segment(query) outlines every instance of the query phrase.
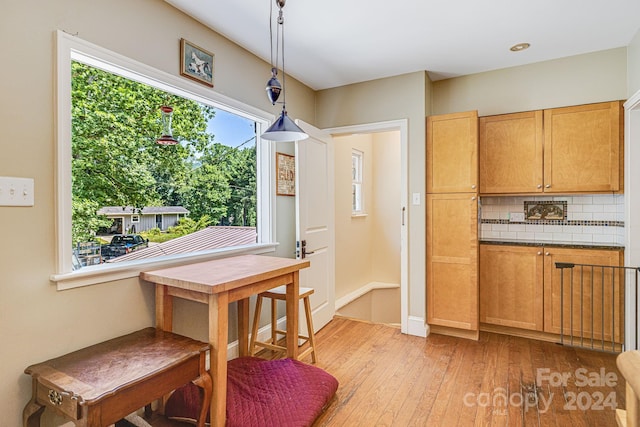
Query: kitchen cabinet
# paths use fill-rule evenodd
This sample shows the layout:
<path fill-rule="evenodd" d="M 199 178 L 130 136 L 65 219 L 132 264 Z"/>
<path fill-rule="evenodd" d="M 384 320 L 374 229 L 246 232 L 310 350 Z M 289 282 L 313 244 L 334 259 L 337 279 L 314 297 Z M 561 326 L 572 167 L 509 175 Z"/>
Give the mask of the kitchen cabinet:
<path fill-rule="evenodd" d="M 479 138 L 480 190 L 481 194 L 574 193 L 606 193 L 623 191 L 623 108 L 620 101 L 616 101 L 520 113 L 483 117 L 479 119 L 480 134 Z"/>
<path fill-rule="evenodd" d="M 621 343 L 624 338 L 624 278 L 621 269 L 613 268 L 623 266 L 623 249 L 596 249 L 544 246 L 529 246 L 494 244 L 480 244 L 480 323 L 487 325 L 494 325 L 559 335 L 564 321 L 563 333 L 568 337 L 573 334 L 575 340 L 591 340 L 592 334 L 597 346 L 603 341 Z M 555 263 L 575 264 L 574 269 L 558 269 Z M 608 268 L 590 267 L 597 266 L 610 266 Z M 588 265 L 584 269 L 578 265 Z"/>
<path fill-rule="evenodd" d="M 543 248 L 526 246 L 484 245 L 480 245 L 480 322 L 490 324 L 537 331 L 543 331 Z"/>
<path fill-rule="evenodd" d="M 568 269 L 564 272 L 563 291 L 561 295 L 561 270 L 555 267 L 555 263 L 567 263 L 618 267 L 623 265 L 623 252 L 618 250 L 577 249 L 558 248 L 545 248 L 544 265 L 544 331 L 560 335 L 562 319 L 564 322 L 563 334 L 568 335 L 573 331 L 572 335 L 589 340 L 592 336 L 599 342 L 604 335 L 605 342 L 612 342 L 612 336 L 616 343 L 622 343 L 624 336 L 624 277 L 620 269 L 583 268 L 575 267 L 572 272 Z"/>
<path fill-rule="evenodd" d="M 545 134 L 544 149 L 544 191 L 550 193 L 579 192 L 614 192 L 621 191 L 623 186 L 623 108 L 621 102 L 609 102 L 571 107 L 544 110 L 544 130 Z"/>
<path fill-rule="evenodd" d="M 461 193 L 427 194 L 427 324 L 473 331 L 478 331 L 478 252 L 477 199 L 475 195 Z"/>
<path fill-rule="evenodd" d="M 427 187 L 426 211 L 427 221 L 426 275 L 427 321 L 435 332 L 477 339 L 479 330 L 478 315 L 478 158 L 478 120 L 477 111 L 472 111 L 427 117 L 426 177 Z"/>
<path fill-rule="evenodd" d="M 479 155 L 480 193 L 496 194 L 501 193 L 534 193 L 543 191 L 543 111 L 538 111 L 483 117 L 479 118 Z"/>
<path fill-rule="evenodd" d="M 426 127 L 427 131 L 426 169 L 427 193 L 462 193 L 477 192 L 478 176 L 477 152 L 478 142 L 478 120 L 477 111 L 466 112 L 431 116 L 427 117 Z"/>

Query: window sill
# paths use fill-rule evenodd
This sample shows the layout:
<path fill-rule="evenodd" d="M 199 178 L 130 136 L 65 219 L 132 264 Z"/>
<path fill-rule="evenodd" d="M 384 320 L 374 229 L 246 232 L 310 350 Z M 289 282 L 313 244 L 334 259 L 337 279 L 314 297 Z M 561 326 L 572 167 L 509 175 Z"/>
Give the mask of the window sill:
<path fill-rule="evenodd" d="M 138 277 L 140 272 L 215 259 L 236 255 L 253 254 L 262 254 L 276 251 L 277 243 L 263 243 L 231 248 L 226 248 L 191 254 L 186 254 L 155 258 L 150 260 L 144 260 L 92 266 L 68 273 L 50 275 L 50 281 L 56 284 L 58 291 L 93 285 L 112 281 Z"/>
<path fill-rule="evenodd" d="M 368 216 L 368 214 L 366 213 L 352 213 L 351 218 L 363 218 Z"/>

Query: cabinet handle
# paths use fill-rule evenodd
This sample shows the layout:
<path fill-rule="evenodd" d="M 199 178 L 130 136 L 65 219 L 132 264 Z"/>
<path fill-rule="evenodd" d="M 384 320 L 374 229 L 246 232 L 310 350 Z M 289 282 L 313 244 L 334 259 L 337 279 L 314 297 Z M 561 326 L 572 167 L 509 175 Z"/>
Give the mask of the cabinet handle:
<path fill-rule="evenodd" d="M 552 185 L 549 184 L 545 185 L 545 188 L 551 188 L 551 186 Z"/>
<path fill-rule="evenodd" d="M 474 189 L 476 189 L 476 185 L 472 185 L 471 188 L 472 189 L 476 190 Z"/>
<path fill-rule="evenodd" d="M 476 199 L 476 197 L 474 196 L 470 198 L 472 199 L 470 200 L 475 201 Z"/>
<path fill-rule="evenodd" d="M 537 186 L 538 189 L 541 189 L 542 187 L 541 183 L 540 185 L 539 183 Z"/>
<path fill-rule="evenodd" d="M 538 256 L 542 255 L 542 253 L 543 252 L 539 251 L 537 253 Z"/>
<path fill-rule="evenodd" d="M 550 256 L 550 253 L 548 252 L 545 253 L 546 256 Z"/>

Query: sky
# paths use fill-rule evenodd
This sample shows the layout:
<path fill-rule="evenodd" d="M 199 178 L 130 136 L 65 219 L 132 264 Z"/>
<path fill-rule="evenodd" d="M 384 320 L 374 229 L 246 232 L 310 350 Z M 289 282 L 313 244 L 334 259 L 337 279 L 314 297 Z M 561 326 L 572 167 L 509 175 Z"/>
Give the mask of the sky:
<path fill-rule="evenodd" d="M 255 122 L 217 108 L 216 113 L 214 118 L 208 122 L 207 131 L 215 135 L 214 141 L 229 146 L 236 147 L 242 144 L 249 139 L 255 136 L 254 123 Z M 243 146 L 251 146 L 255 145 L 255 140 L 253 140 Z"/>

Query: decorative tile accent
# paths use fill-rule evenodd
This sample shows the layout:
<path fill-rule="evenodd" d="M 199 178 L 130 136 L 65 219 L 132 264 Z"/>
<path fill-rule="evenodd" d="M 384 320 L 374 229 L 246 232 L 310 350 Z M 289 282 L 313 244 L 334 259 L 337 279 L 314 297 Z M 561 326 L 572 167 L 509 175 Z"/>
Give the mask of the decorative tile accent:
<path fill-rule="evenodd" d="M 503 219 L 484 219 L 480 220 L 482 224 L 531 224 L 554 225 L 581 226 L 599 226 L 620 227 L 624 227 L 624 221 L 610 221 L 588 220 L 534 220 L 536 221 L 527 220 L 524 222 L 513 222 Z"/>
<path fill-rule="evenodd" d="M 535 220 L 537 221 L 542 220 L 567 220 L 567 201 L 524 201 L 525 218 L 530 221 Z"/>

